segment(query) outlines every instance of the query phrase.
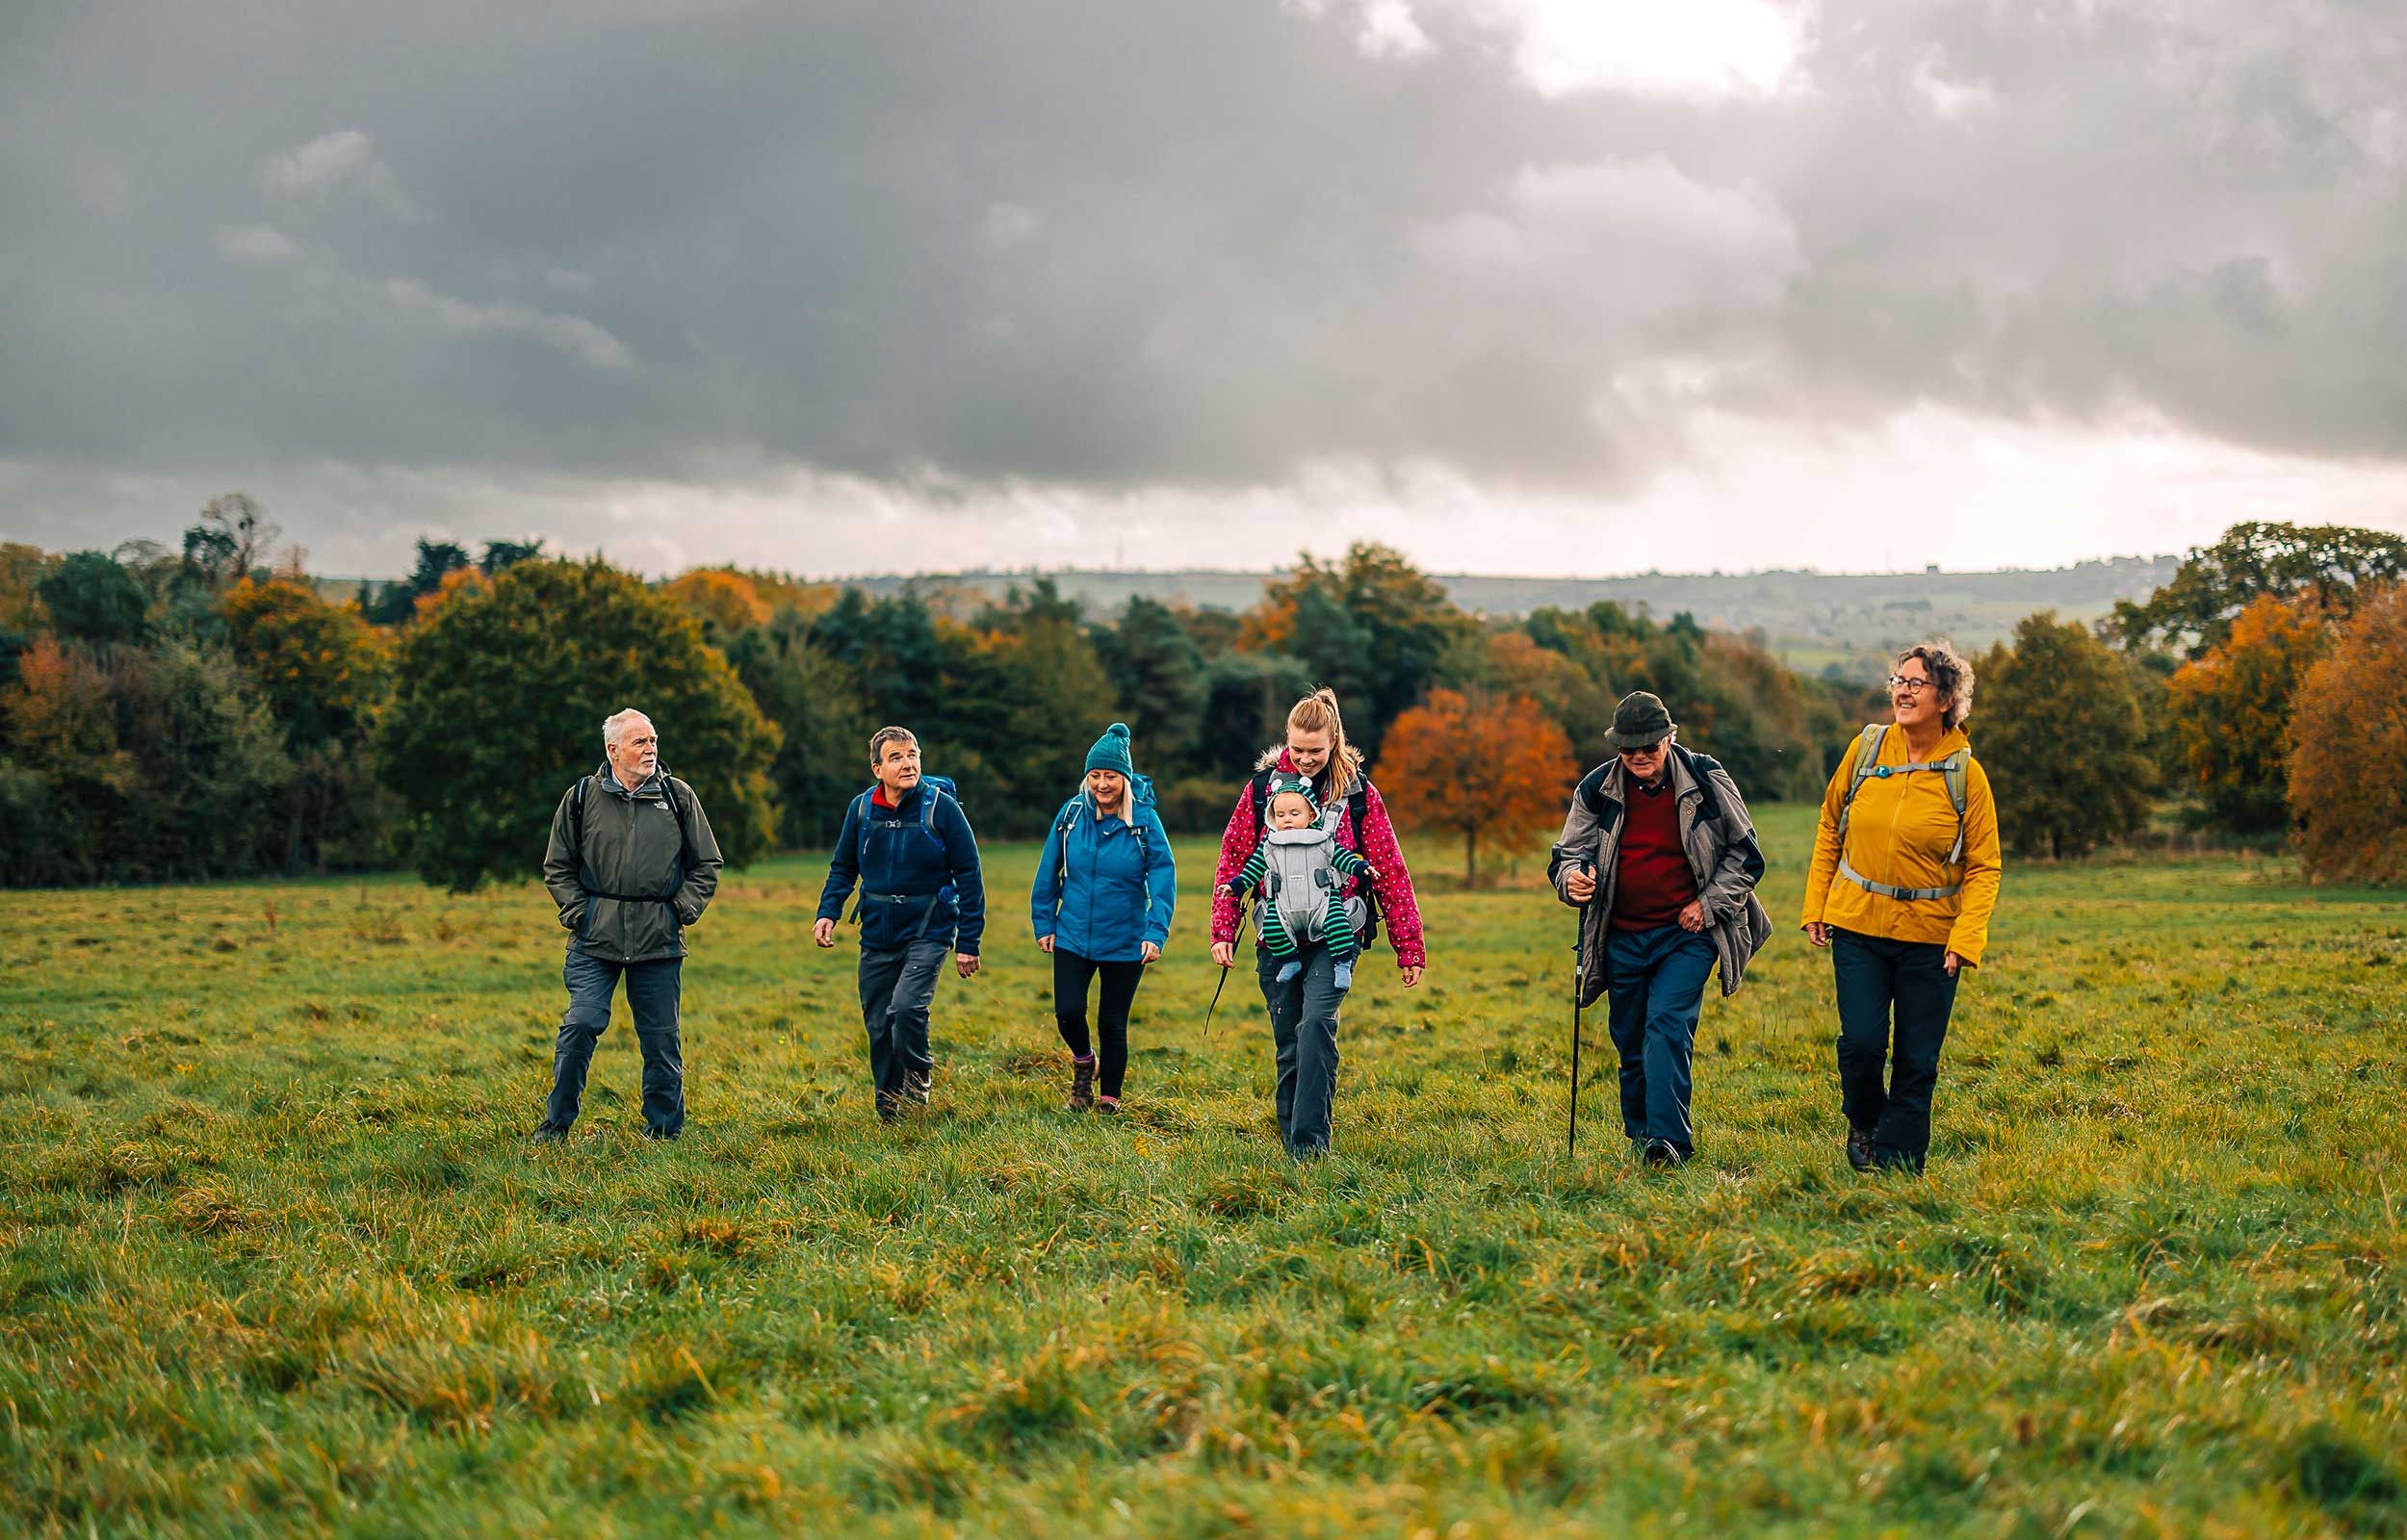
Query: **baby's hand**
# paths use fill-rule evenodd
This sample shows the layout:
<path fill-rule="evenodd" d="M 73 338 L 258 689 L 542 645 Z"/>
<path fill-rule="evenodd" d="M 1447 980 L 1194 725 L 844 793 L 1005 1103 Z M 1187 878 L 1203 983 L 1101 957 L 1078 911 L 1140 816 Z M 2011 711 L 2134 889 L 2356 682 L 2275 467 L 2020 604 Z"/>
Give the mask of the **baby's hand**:
<path fill-rule="evenodd" d="M 1366 880 L 1376 881 L 1379 876 L 1378 868 L 1365 862 L 1359 875 Z"/>
<path fill-rule="evenodd" d="M 1215 890 L 1219 895 L 1233 895 L 1235 891 L 1233 885 L 1225 883 L 1218 886 Z"/>

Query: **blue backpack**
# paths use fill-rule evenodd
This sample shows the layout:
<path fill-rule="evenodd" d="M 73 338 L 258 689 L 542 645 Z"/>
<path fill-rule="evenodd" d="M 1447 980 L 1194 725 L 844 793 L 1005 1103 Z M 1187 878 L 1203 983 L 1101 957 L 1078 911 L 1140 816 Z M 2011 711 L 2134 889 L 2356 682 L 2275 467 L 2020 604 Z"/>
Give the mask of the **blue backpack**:
<path fill-rule="evenodd" d="M 883 902 L 902 901 L 906 895 L 870 894 L 867 886 L 866 866 L 871 824 L 873 787 L 859 794 L 852 810 L 858 833 L 855 866 L 864 875 L 850 921 L 858 924 L 864 905 L 873 899 Z M 923 775 L 919 787 L 920 794 L 918 826 L 923 836 L 935 845 L 941 856 L 945 850 L 944 838 L 932 827 L 940 801 L 948 800 L 960 807 L 956 783 L 948 777 Z M 949 883 L 930 896 L 913 940 L 924 936 L 949 886 Z"/>

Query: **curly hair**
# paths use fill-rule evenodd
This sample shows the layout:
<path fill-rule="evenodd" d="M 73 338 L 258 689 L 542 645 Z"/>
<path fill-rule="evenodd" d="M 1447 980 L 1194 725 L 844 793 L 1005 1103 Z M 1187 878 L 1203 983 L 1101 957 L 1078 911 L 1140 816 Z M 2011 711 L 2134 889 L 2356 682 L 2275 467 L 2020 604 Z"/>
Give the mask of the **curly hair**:
<path fill-rule="evenodd" d="M 1972 665 L 1946 642 L 1934 640 L 1907 649 L 1897 655 L 1893 669 L 1911 659 L 1921 660 L 1944 702 L 1943 724 L 1949 730 L 1958 729 L 1968 717 L 1972 708 L 1976 680 Z"/>

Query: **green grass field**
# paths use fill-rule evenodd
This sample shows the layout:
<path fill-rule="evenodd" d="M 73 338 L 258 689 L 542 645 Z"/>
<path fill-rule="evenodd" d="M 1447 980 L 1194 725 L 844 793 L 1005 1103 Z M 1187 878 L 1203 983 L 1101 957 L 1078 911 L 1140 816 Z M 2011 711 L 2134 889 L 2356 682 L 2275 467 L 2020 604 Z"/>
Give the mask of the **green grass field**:
<path fill-rule="evenodd" d="M 1434 970 L 1408 994 L 1380 952 L 1347 1011 L 1335 1156 L 1290 1169 L 1270 1125 L 1268 1031 L 1244 973 L 1204 1033 L 1206 848 L 1182 844 L 1187 911 L 1138 1004 L 1127 1115 L 1115 1123 L 1058 1112 L 1067 1071 L 1023 911 L 1031 848 L 990 852 L 996 915 L 985 976 L 939 992 L 937 1109 L 894 1132 L 874 1124 L 850 993 L 853 952 L 808 945 L 816 865 L 788 859 L 729 878 L 686 970 L 689 1133 L 673 1146 L 637 1140 L 635 1051 L 623 1013 L 598 1054 L 586 1117 L 565 1146 L 529 1148 L 561 1005 L 559 934 L 533 886 L 454 900 L 402 879 L 0 895 L 0 1532 L 44 1534 L 797 1532 L 1080 1534 L 2329 1534 L 2406 1531 L 2407 903 L 2295 887 L 2281 864 L 2237 858 L 2009 871 L 1989 961 L 1959 996 L 1926 1179 L 1856 1177 L 1841 1158 L 1825 962 L 1792 931 L 1810 814 L 1770 808 L 1768 901 L 1782 929 L 1735 1001 L 1709 1000 L 1699 1040 L 1696 1164 L 1650 1175 L 1622 1153 L 1598 1020 L 1579 1167 L 1563 1161 L 1568 914 L 1533 889 L 1428 896 Z"/>

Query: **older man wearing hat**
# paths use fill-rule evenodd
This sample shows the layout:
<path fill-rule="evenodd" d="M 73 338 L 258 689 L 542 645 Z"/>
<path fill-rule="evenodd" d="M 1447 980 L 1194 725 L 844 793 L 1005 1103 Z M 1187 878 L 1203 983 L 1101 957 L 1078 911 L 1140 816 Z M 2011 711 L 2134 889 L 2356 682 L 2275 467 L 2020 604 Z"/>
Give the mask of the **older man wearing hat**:
<path fill-rule="evenodd" d="M 1610 1032 L 1618 1056 L 1622 1119 L 1631 1143 L 1650 1166 L 1677 1167 L 1695 1153 L 1690 1110 L 1693 1047 L 1707 978 L 1718 963 L 1724 997 L 1736 991 L 1747 962 L 1772 934 L 1770 919 L 1754 891 L 1765 866 L 1747 810 L 1732 780 L 1716 760 L 1678 746 L 1674 723 L 1658 696 L 1640 690 L 1618 702 L 1607 742 L 1617 756 L 1583 778 L 1575 791 L 1548 873 L 1563 902 L 1581 909 L 1581 1004 L 1608 996 Z"/>

